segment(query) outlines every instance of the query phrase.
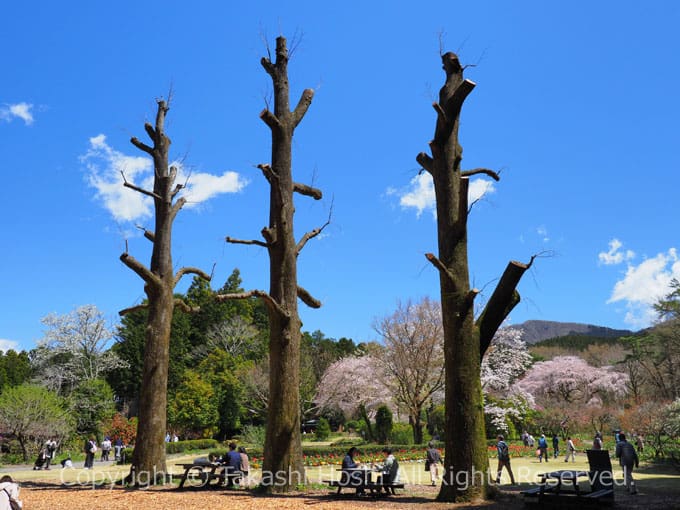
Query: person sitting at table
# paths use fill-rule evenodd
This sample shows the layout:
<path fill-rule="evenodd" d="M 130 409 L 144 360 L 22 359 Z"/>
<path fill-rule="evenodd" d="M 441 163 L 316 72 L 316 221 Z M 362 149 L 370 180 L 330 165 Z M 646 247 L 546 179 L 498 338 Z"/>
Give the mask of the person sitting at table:
<path fill-rule="evenodd" d="M 351 447 L 343 459 L 342 463 L 341 484 L 355 487 L 356 485 L 358 494 L 364 490 L 358 486 L 363 484 L 362 475 L 359 471 L 346 471 L 349 470 L 353 470 L 359 468 L 359 464 L 353 459 L 358 452 L 357 447 Z"/>
<path fill-rule="evenodd" d="M 387 486 L 398 482 L 399 474 L 399 466 L 398 462 L 392 453 L 391 448 L 387 447 L 382 450 L 385 455 L 385 461 L 380 465 L 378 467 L 382 474 L 377 478 L 377 484 Z M 390 488 L 385 486 L 385 492 L 389 494 L 390 492 Z M 392 493 L 395 493 L 392 488 Z"/>
<path fill-rule="evenodd" d="M 229 445 L 229 450 L 224 459 L 224 463 L 226 464 L 225 471 L 227 488 L 236 488 L 236 483 L 240 482 L 242 465 L 240 453 L 236 449 L 236 443 L 232 442 Z"/>

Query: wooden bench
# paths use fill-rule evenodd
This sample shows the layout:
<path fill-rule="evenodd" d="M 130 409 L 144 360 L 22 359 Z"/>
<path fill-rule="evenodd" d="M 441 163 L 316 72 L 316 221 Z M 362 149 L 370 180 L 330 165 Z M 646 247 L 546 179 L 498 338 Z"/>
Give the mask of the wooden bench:
<path fill-rule="evenodd" d="M 585 494 L 581 497 L 586 498 L 594 499 L 607 498 L 613 498 L 614 493 L 613 489 L 603 489 L 596 491 Z"/>
<path fill-rule="evenodd" d="M 338 480 L 322 480 L 323 483 L 327 484 L 331 488 L 337 488 L 336 494 L 341 494 L 342 488 L 351 489 L 356 489 L 357 493 L 368 491 L 372 494 L 378 494 L 385 490 L 387 494 L 396 494 L 394 489 L 404 489 L 405 485 L 402 483 L 398 483 L 381 484 L 373 482 L 359 483 L 346 482 Z"/>

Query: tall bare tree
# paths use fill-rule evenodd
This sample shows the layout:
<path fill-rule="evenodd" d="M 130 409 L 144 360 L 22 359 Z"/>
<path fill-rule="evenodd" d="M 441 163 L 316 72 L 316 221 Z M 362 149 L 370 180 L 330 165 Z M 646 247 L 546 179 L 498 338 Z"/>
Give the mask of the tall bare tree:
<path fill-rule="evenodd" d="M 421 444 L 423 440 L 423 425 L 421 418 L 423 409 L 432 395 L 442 388 L 444 381 L 443 335 L 440 304 L 425 297 L 420 303 L 399 304 L 397 309 L 392 315 L 382 318 L 374 324 L 374 328 L 383 338 L 385 348 L 381 350 L 377 358 L 386 375 L 386 383 L 393 389 L 395 400 L 405 406 L 412 426 L 415 444 Z"/>
<path fill-rule="evenodd" d="M 266 107 L 259 115 L 272 132 L 271 164 L 257 165 L 270 185 L 270 201 L 269 224 L 261 232 L 264 240 L 240 240 L 227 237 L 227 242 L 262 246 L 268 250 L 270 265 L 270 292 L 255 290 L 237 294 L 222 294 L 218 299 L 240 299 L 256 296 L 263 300 L 268 309 L 270 333 L 270 374 L 267 427 L 264 454 L 262 488 L 268 492 L 284 492 L 305 481 L 301 444 L 300 389 L 300 361 L 301 323 L 298 312 L 297 298 L 312 308 L 319 308 L 321 304 L 297 283 L 297 258 L 306 243 L 318 235 L 328 223 L 303 235 L 299 241 L 294 236 L 294 208 L 293 193 L 298 193 L 318 200 L 322 198 L 321 190 L 292 181 L 292 143 L 294 131 L 310 106 L 314 93 L 312 89 L 305 89 L 294 110 L 290 111 L 288 73 L 287 69 L 289 57 L 286 39 L 281 36 L 276 39 L 275 63 L 267 57 L 261 59 L 261 64 L 272 80 L 274 91 L 274 113 Z"/>
<path fill-rule="evenodd" d="M 462 148 L 458 141 L 459 118 L 463 103 L 476 84 L 463 78 L 463 69 L 456 54 L 449 52 L 441 56 L 446 76 L 445 83 L 439 93 L 439 101 L 433 104 L 437 117 L 434 139 L 429 144 L 432 156 L 420 152 L 416 160 L 433 178 L 436 201 L 438 241 L 438 256 L 427 254 L 427 259 L 439 270 L 445 353 L 446 461 L 445 481 L 438 496 L 440 501 L 461 501 L 487 496 L 488 465 L 480 374 L 481 360 L 495 333 L 509 313 L 520 300 L 515 287 L 531 263 L 510 262 L 482 313 L 476 321 L 474 315 L 474 300 L 479 291 L 470 288 L 467 250 L 468 180 L 472 175 L 485 175 L 499 181 L 498 173 L 485 168 L 463 171 L 461 167 Z"/>
<path fill-rule="evenodd" d="M 150 265 L 148 268 L 133 257 L 127 251 L 120 256 L 120 260 L 143 280 L 148 303 L 120 311 L 120 316 L 141 308 L 148 308 L 148 316 L 146 329 L 139 417 L 137 435 L 128 482 L 137 485 L 144 485 L 165 479 L 166 457 L 165 447 L 168 367 L 171 325 L 174 307 L 179 306 L 188 311 L 193 311 L 183 300 L 174 298 L 174 288 L 185 274 L 195 274 L 209 281 L 211 277 L 199 269 L 185 266 L 174 273 L 171 247 L 172 227 L 175 217 L 187 200 L 182 197 L 176 198 L 185 185 L 175 183 L 178 168 L 169 165 L 169 150 L 171 142 L 164 130 L 165 119 L 170 105 L 164 100 L 158 100 L 155 124 L 145 123 L 145 130 L 154 144 L 150 146 L 133 137 L 130 143 L 152 157 L 154 166 L 154 190 L 147 190 L 125 180 L 124 186 L 153 198 L 155 213 L 155 231 L 145 230 L 144 235 L 153 245 Z"/>

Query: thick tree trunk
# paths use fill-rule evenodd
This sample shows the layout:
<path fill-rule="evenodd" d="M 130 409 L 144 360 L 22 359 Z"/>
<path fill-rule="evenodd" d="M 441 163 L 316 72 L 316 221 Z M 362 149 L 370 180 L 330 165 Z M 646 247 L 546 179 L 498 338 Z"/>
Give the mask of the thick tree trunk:
<path fill-rule="evenodd" d="M 423 427 L 422 422 L 420 418 L 420 409 L 415 417 L 411 418 L 414 438 L 414 444 L 419 445 L 423 443 Z"/>
<path fill-rule="evenodd" d="M 497 173 L 486 169 L 461 171 L 462 149 L 458 141 L 459 116 L 464 100 L 474 87 L 474 83 L 463 78 L 463 70 L 456 55 L 449 52 L 442 56 L 443 67 L 446 73 L 446 81 L 439 94 L 439 102 L 433 105 L 438 115 L 434 138 L 430 143 L 432 157 L 422 152 L 416 159 L 432 176 L 435 190 L 437 213 L 438 257 L 428 253 L 427 257 L 439 271 L 445 354 L 445 396 L 446 448 L 444 481 L 437 499 L 444 501 L 465 501 L 487 496 L 489 466 L 487 457 L 480 369 L 482 356 L 495 331 L 519 299 L 513 286 L 504 283 L 501 292 L 493 296 L 483 314 L 486 318 L 481 325 L 485 337 L 480 339 L 480 325 L 475 323 L 473 303 L 477 291 L 470 288 L 467 249 L 468 177 L 475 174 L 484 174 L 498 180 Z"/>
<path fill-rule="evenodd" d="M 170 334 L 174 307 L 178 304 L 183 304 L 185 310 L 191 311 L 186 304 L 176 302 L 173 295 L 174 287 L 184 274 L 194 273 L 209 281 L 210 276 L 195 268 L 182 268 L 174 275 L 171 251 L 172 241 L 172 225 L 176 215 L 185 203 L 184 197 L 172 202 L 184 185 L 174 185 L 178 169 L 169 166 L 169 155 L 170 140 L 164 132 L 164 122 L 169 106 L 165 101 L 159 99 L 155 125 L 145 124 L 145 130 L 154 143 L 151 147 L 132 137 L 131 143 L 152 157 L 154 164 L 154 186 L 152 192 L 125 181 L 125 186 L 153 198 L 155 211 L 155 232 L 145 231 L 144 237 L 153 243 L 151 262 L 148 269 L 126 252 L 120 256 L 121 261 L 144 280 L 148 303 L 121 311 L 121 315 L 143 307 L 148 309 L 138 427 L 130 471 L 127 482 L 136 486 L 144 486 L 165 481 L 167 469 L 165 443 L 167 412 L 167 390 Z"/>
<path fill-rule="evenodd" d="M 217 296 L 219 300 L 244 298 L 252 296 L 260 297 L 267 306 L 270 326 L 270 372 L 269 401 L 261 487 L 264 492 L 286 492 L 306 482 L 301 444 L 300 376 L 301 323 L 298 312 L 297 298 L 313 308 L 321 304 L 297 284 L 297 257 L 306 242 L 320 233 L 327 224 L 306 234 L 297 243 L 294 234 L 294 205 L 293 196 L 295 192 L 317 199 L 323 197 L 320 190 L 294 182 L 292 176 L 292 143 L 294 130 L 304 116 L 313 98 L 313 90 L 305 89 L 294 111 L 290 111 L 289 86 L 287 69 L 288 53 L 285 37 L 278 37 L 276 41 L 276 57 L 274 63 L 268 58 L 261 59 L 261 64 L 272 79 L 274 90 L 274 111 L 265 108 L 259 115 L 272 131 L 272 163 L 258 165 L 270 185 L 270 201 L 269 224 L 261 231 L 265 241 L 251 241 L 226 238 L 229 243 L 254 244 L 267 248 L 270 262 L 270 293 L 257 290 L 243 293 Z"/>
<path fill-rule="evenodd" d="M 295 128 L 301 119 L 296 119 L 289 107 L 289 85 L 287 72 L 288 52 L 285 38 L 279 37 L 276 42 L 276 60 L 273 64 L 264 58 L 262 64 L 272 78 L 274 89 L 274 120 L 267 122 L 272 129 L 272 153 L 270 183 L 270 208 L 269 229 L 275 236 L 275 242 L 269 242 L 270 268 L 270 297 L 279 304 L 281 311 L 270 310 L 270 394 L 264 452 L 263 475 L 263 485 L 273 492 L 284 492 L 306 482 L 302 456 L 300 404 L 300 362 L 301 322 L 298 315 L 297 298 L 297 250 L 293 227 L 294 219 L 292 164 L 292 141 Z"/>
<path fill-rule="evenodd" d="M 161 290 L 157 295 L 149 296 L 149 317 L 145 333 L 145 342 L 141 391 L 137 433 L 131 465 L 131 485 L 144 486 L 164 481 L 166 470 L 165 436 L 166 432 L 167 387 L 169 360 L 169 346 L 173 308 L 172 287 L 169 293 Z"/>

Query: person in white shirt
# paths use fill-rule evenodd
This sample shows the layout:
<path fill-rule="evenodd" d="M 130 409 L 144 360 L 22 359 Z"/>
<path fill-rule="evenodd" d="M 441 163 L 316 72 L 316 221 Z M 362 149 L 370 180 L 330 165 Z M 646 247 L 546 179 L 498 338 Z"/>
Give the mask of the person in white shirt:
<path fill-rule="evenodd" d="M 572 462 L 575 462 L 575 453 L 576 449 L 571 437 L 568 437 L 567 442 L 567 448 L 566 446 L 567 453 L 565 458 L 565 462 L 569 461 L 570 454 L 572 458 Z"/>
<path fill-rule="evenodd" d="M 22 508 L 24 503 L 20 500 L 19 491 L 19 487 L 8 474 L 0 478 L 0 510 L 11 510 L 14 508 Z"/>

